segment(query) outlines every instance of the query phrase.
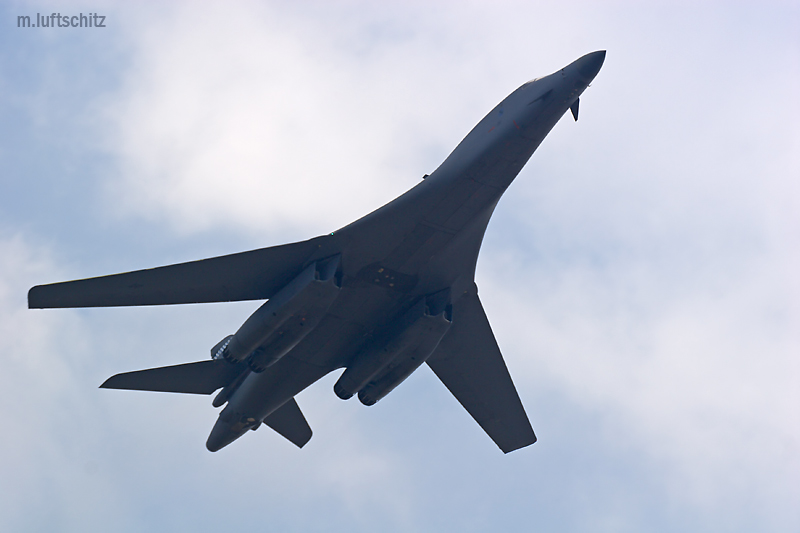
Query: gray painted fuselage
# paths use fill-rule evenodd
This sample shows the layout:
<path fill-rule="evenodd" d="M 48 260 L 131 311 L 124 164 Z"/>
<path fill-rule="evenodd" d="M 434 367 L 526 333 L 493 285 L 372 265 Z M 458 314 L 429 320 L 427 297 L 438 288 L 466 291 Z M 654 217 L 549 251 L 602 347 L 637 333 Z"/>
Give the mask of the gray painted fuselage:
<path fill-rule="evenodd" d="M 239 328 L 212 348 L 210 360 L 116 374 L 101 384 L 102 388 L 200 394 L 218 393 L 211 405 L 224 407 L 206 444 L 214 452 L 263 423 L 302 448 L 313 434 L 293 396 L 328 373 L 345 367 L 334 388 L 335 395 L 346 400 L 357 394 L 362 404 L 374 405 L 425 363 L 504 453 L 535 443 L 535 436 L 479 298 L 473 276 L 484 233 L 497 202 L 548 133 L 569 109 L 577 121 L 579 97 L 601 68 L 606 52 L 592 52 L 551 75 L 526 83 L 507 97 L 479 122 L 435 172 L 400 197 L 336 232 L 310 240 L 207 259 L 113 275 L 35 286 L 28 293 L 29 308 L 140 306 L 254 300 L 267 300 Z"/>
<path fill-rule="evenodd" d="M 331 371 L 348 366 L 360 349 L 374 337 L 375 332 L 398 316 L 423 295 L 449 289 L 453 302 L 466 295 L 476 295 L 474 276 L 478 254 L 486 227 L 499 199 L 555 124 L 575 103 L 602 66 L 606 52 L 594 52 L 583 57 L 555 73 L 522 85 L 486 115 L 437 169 L 419 184 L 393 201 L 327 237 L 319 238 L 318 248 L 311 261 L 341 254 L 342 291 L 317 326 L 285 356 L 262 372 L 249 372 L 230 397 L 207 442 L 208 450 L 218 450 L 259 424 L 298 393 Z"/>

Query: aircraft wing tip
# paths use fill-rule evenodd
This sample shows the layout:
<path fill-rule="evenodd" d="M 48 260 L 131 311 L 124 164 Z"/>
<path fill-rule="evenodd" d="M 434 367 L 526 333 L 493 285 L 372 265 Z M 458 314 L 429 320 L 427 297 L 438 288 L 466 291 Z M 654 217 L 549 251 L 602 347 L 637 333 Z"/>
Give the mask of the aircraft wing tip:
<path fill-rule="evenodd" d="M 115 385 L 114 381 L 118 381 L 118 377 L 122 374 L 117 374 L 110 377 L 105 380 L 98 388 L 105 389 L 121 389 L 121 387 Z"/>
<path fill-rule="evenodd" d="M 42 308 L 39 302 L 39 298 L 38 296 L 40 291 L 41 285 L 37 285 L 29 289 L 27 296 L 28 308 L 31 309 Z"/>
<path fill-rule="evenodd" d="M 530 439 L 528 439 L 522 443 L 515 443 L 509 446 L 503 447 L 504 446 L 499 446 L 501 450 L 505 454 L 507 454 L 520 449 L 524 448 L 533 444 L 537 442 L 537 438 L 536 438 L 535 434 L 532 434 Z"/>
<path fill-rule="evenodd" d="M 298 446 L 298 448 L 302 449 L 311 439 L 313 435 L 313 431 L 310 430 L 310 427 L 309 430 L 307 434 L 304 438 L 305 439 L 294 443 Z"/>

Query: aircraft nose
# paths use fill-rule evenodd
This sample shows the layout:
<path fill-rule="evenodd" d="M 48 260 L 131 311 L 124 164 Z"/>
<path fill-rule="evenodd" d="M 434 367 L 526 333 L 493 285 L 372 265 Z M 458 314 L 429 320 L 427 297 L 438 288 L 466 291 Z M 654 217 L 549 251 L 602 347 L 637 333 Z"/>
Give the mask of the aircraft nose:
<path fill-rule="evenodd" d="M 599 71 L 603 64 L 606 54 L 605 50 L 595 51 L 580 58 L 574 62 L 575 67 L 577 68 L 578 72 L 588 83 L 592 81 Z"/>

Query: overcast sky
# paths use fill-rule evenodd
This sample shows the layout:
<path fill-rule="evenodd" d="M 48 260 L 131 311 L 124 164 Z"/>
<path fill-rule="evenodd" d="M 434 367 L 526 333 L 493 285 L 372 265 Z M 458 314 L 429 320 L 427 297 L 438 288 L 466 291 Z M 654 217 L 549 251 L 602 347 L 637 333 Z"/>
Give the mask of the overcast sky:
<path fill-rule="evenodd" d="M 795 2 L 352 2 L 214 3 L 2 3 L 0 9 L 0 333 L 5 340 L 0 411 L 0 531 L 625 531 L 800 531 L 800 6 Z M 487 232 L 478 265 L 479 293 L 540 442 L 504 456 L 426 367 L 371 409 L 333 396 L 333 373 L 297 397 L 315 435 L 302 451 L 263 427 L 213 455 L 203 446 L 217 415 L 208 397 L 97 390 L 106 377 L 119 372 L 205 359 L 213 345 L 240 325 L 259 303 L 88 310 L 26 310 L 26 292 L 32 285 L 162 265 L 300 240 L 335 230 L 397 196 L 432 171 L 487 112 L 516 87 L 600 48 L 608 51 L 604 67 L 582 98 L 579 122 L 567 116 L 552 131 L 501 201 Z M 105 28 L 16 28 L 17 15 L 105 15 Z"/>

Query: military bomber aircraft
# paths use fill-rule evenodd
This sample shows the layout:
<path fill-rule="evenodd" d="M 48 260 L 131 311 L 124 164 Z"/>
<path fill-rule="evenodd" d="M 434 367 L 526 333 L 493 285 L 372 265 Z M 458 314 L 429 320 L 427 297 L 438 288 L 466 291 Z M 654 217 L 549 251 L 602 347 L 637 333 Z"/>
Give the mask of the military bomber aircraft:
<path fill-rule="evenodd" d="M 505 454 L 537 441 L 481 305 L 474 276 L 483 236 L 497 202 L 555 124 L 569 109 L 577 122 L 579 98 L 601 68 L 606 51 L 587 54 L 553 74 L 524 83 L 487 114 L 433 173 L 390 203 L 333 233 L 300 242 L 145 270 L 33 287 L 28 294 L 29 308 L 113 307 L 255 300 L 266 300 L 237 331 L 212 347 L 210 360 L 117 374 L 100 386 L 104 388 L 210 394 L 219 389 L 212 406 L 224 407 L 205 445 L 212 452 L 220 449 L 264 423 L 301 448 L 313 434 L 295 400 L 298 393 L 332 371 L 345 368 L 333 389 L 342 400 L 356 395 L 365 406 L 377 403 L 425 362 Z"/>

